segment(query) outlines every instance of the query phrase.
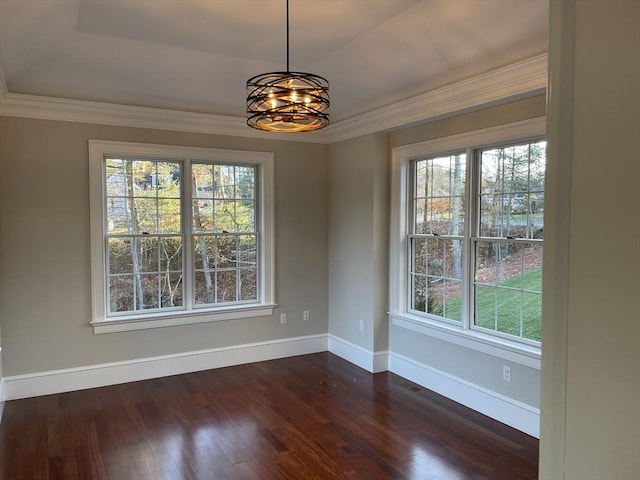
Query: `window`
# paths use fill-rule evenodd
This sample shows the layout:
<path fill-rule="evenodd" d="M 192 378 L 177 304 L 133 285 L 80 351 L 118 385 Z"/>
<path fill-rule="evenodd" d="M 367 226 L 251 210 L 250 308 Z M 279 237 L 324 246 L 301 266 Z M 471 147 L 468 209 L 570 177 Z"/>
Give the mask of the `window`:
<path fill-rule="evenodd" d="M 399 281 L 391 283 L 391 316 L 395 324 L 437 336 L 455 336 L 458 343 L 478 342 L 528 354 L 539 354 L 541 332 L 543 225 L 545 162 L 544 122 L 539 119 L 394 149 L 393 194 L 392 249 L 391 276 Z"/>
<path fill-rule="evenodd" d="M 90 141 L 93 319 L 96 333 L 273 314 L 273 161 L 271 153 L 247 152 L 113 142 Z"/>

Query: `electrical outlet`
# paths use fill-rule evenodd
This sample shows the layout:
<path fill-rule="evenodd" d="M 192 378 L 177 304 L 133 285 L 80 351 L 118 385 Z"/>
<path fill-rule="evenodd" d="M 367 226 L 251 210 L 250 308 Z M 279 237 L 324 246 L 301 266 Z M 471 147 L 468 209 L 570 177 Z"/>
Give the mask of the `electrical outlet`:
<path fill-rule="evenodd" d="M 504 365 L 503 368 L 503 380 L 506 382 L 510 382 L 511 380 L 511 368 L 508 366 Z"/>
<path fill-rule="evenodd" d="M 310 319 L 310 314 L 309 310 L 304 310 L 303 313 L 303 321 L 309 321 Z"/>
<path fill-rule="evenodd" d="M 280 316 L 280 324 L 283 325 L 287 323 L 287 317 L 286 313 L 282 313 Z"/>
<path fill-rule="evenodd" d="M 359 328 L 361 332 L 364 332 L 364 322 L 365 321 L 361 320 L 359 322 Z"/>

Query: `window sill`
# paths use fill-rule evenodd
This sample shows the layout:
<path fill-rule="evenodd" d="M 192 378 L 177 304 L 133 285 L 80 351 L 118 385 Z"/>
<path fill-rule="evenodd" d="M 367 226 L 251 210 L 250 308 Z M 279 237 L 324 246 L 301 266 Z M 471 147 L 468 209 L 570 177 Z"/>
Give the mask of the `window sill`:
<path fill-rule="evenodd" d="M 389 313 L 393 325 L 455 344 L 529 367 L 540 370 L 541 366 L 541 353 L 540 348 L 506 340 L 471 330 L 464 330 L 458 327 L 438 323 L 409 314 Z"/>
<path fill-rule="evenodd" d="M 158 328 L 236 319 L 273 315 L 275 304 L 261 304 L 250 306 L 229 307 L 222 310 L 204 310 L 200 311 L 194 310 L 187 312 L 174 312 L 132 317 L 120 317 L 90 322 L 94 329 L 94 334 L 100 334 Z"/>

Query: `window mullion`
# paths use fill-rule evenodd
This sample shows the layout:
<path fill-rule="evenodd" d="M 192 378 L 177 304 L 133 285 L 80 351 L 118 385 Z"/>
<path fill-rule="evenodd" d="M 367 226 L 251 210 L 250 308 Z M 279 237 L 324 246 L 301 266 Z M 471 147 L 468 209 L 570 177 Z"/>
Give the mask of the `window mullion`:
<path fill-rule="evenodd" d="M 182 270 L 183 272 L 183 286 L 184 290 L 183 297 L 185 308 L 190 311 L 193 307 L 194 289 L 193 235 L 192 228 L 193 225 L 192 214 L 193 195 L 191 177 L 192 179 L 191 160 L 185 159 L 183 164 L 182 183 L 182 196 L 183 200 L 182 213 L 183 262 Z"/>
<path fill-rule="evenodd" d="M 467 259 L 463 263 L 463 311 L 462 317 L 463 329 L 470 330 L 472 321 L 471 318 L 473 310 L 473 278 L 474 246 L 472 239 L 475 235 L 475 226 L 477 223 L 477 205 L 475 200 L 475 196 L 477 191 L 476 185 L 477 171 L 474 149 L 467 148 L 466 153 L 466 178 L 465 199 L 466 211 L 464 228 L 463 251 L 463 258 Z"/>
<path fill-rule="evenodd" d="M 407 207 L 405 211 L 406 230 L 409 234 L 405 245 L 406 259 L 406 275 L 404 280 L 406 284 L 404 300 L 406 306 L 405 312 L 412 308 L 414 277 L 413 273 L 415 269 L 414 266 L 415 260 L 413 252 L 413 248 L 415 232 L 415 218 L 416 212 L 415 203 L 415 199 L 417 192 L 417 184 L 416 180 L 417 176 L 415 169 L 417 168 L 415 162 L 410 161 L 408 171 L 408 184 L 411 187 L 406 189 L 406 203 Z"/>

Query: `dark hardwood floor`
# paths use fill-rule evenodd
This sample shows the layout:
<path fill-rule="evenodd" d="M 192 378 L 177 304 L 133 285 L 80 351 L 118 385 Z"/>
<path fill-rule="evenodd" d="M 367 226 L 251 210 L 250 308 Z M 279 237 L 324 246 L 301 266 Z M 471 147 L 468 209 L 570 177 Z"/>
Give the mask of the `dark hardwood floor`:
<path fill-rule="evenodd" d="M 506 480 L 537 479 L 538 441 L 388 372 L 373 375 L 327 352 L 93 389 L 6 402 L 0 433 L 0 478 L 6 480 L 41 479 L 179 480 L 184 479 L 399 479 L 440 480 L 469 479 Z"/>

